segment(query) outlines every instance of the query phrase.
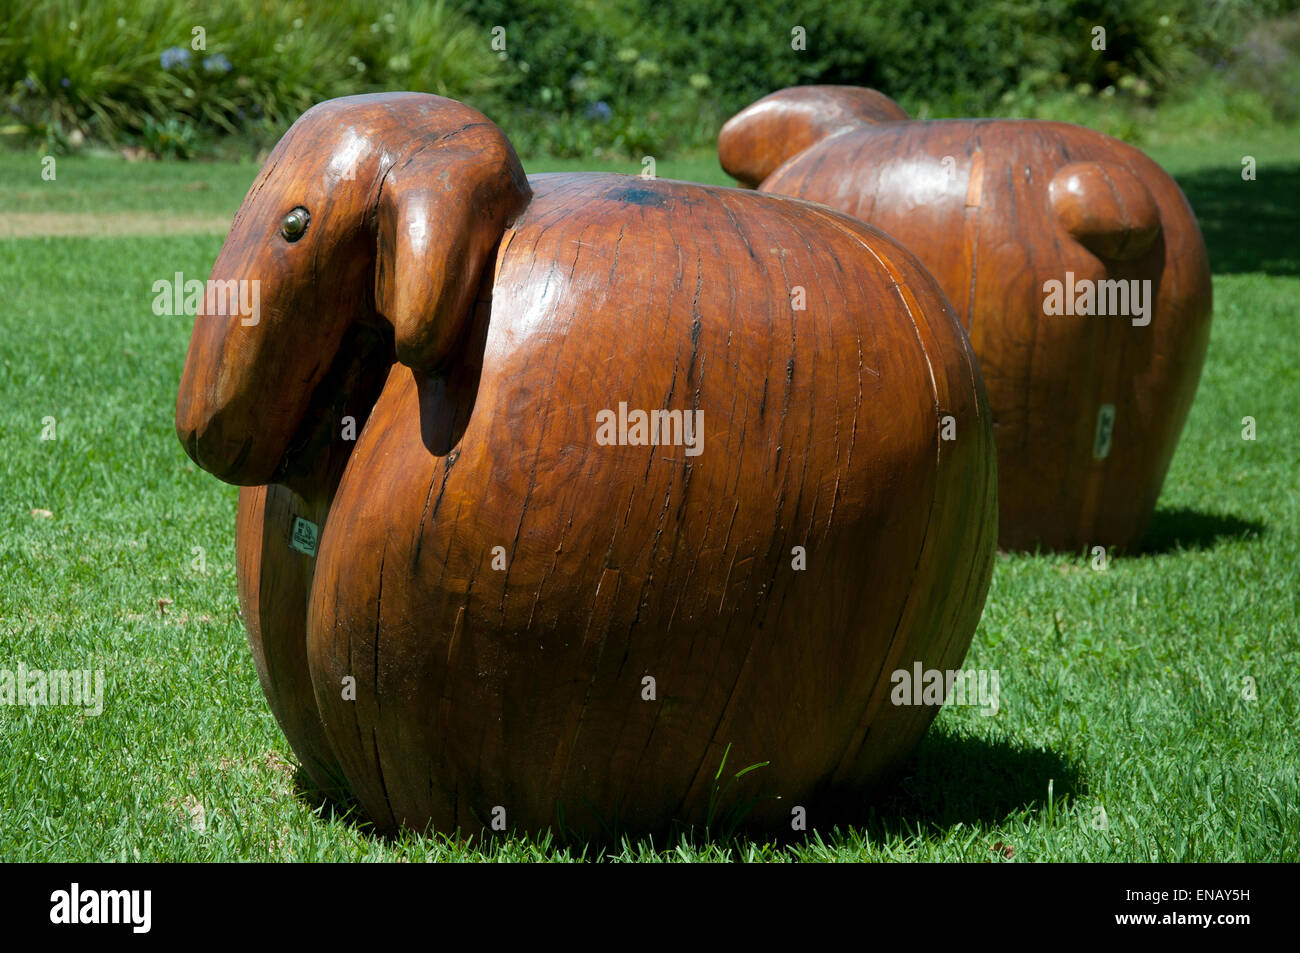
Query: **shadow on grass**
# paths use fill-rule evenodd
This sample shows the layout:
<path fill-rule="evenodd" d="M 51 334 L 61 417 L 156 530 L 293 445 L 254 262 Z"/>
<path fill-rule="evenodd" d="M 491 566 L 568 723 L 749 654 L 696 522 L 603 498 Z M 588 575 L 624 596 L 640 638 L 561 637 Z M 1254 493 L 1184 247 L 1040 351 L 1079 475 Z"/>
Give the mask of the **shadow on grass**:
<path fill-rule="evenodd" d="M 882 786 L 873 798 L 859 810 L 846 813 L 844 819 L 876 842 L 900 836 L 963 826 L 995 825 L 1010 815 L 1025 810 L 1047 810 L 1049 783 L 1056 808 L 1087 794 L 1078 769 L 1055 751 L 953 734 L 937 728 L 926 735 L 917 751 L 892 785 Z"/>
<path fill-rule="evenodd" d="M 1049 783 L 1057 810 L 1087 793 L 1078 769 L 1054 751 L 970 737 L 940 729 L 929 731 L 916 752 L 892 780 L 884 781 L 873 795 L 851 803 L 822 803 L 810 809 L 809 816 L 830 846 L 855 832 L 876 843 L 919 834 L 936 833 L 958 826 L 994 826 L 1008 816 L 1026 810 L 1047 811 Z M 751 831 L 742 823 L 736 831 L 711 836 L 702 830 L 675 826 L 670 836 L 653 838 L 655 849 L 661 853 L 683 843 L 700 850 L 711 846 L 733 849 L 742 856 L 750 846 L 797 847 L 807 843 L 808 834 Z M 600 861 L 642 842 L 615 829 L 603 836 L 581 837 L 562 831 L 522 839 L 551 848 L 566 847 L 572 855 Z M 377 841 L 391 841 L 401 836 L 398 832 L 377 832 L 351 801 L 335 802 L 311 789 L 308 777 L 300 770 L 295 777 L 296 796 L 326 819 L 338 819 Z M 485 836 L 481 843 L 470 837 L 465 846 L 489 850 L 495 837 Z"/>
<path fill-rule="evenodd" d="M 1135 555 L 1166 554 L 1180 549 L 1191 550 L 1203 550 L 1211 548 L 1224 540 L 1253 538 L 1266 531 L 1264 523 L 1227 514 L 1216 514 L 1188 508 L 1180 507 L 1156 510 Z"/>
<path fill-rule="evenodd" d="M 1175 177 L 1188 199 L 1198 219 L 1207 247 L 1211 269 L 1214 274 L 1261 272 L 1273 275 L 1300 275 L 1300 247 L 1295 240 L 1297 212 L 1300 207 L 1300 166 L 1266 166 L 1259 167 L 1255 181 L 1243 181 L 1240 167 L 1225 167 L 1200 170 Z"/>
<path fill-rule="evenodd" d="M 371 836 L 377 836 L 370 821 L 365 817 L 350 791 L 339 787 L 327 792 L 315 784 L 308 772 L 299 765 L 295 771 L 292 783 L 294 795 L 300 802 L 318 814 L 323 821 L 342 821 Z"/>

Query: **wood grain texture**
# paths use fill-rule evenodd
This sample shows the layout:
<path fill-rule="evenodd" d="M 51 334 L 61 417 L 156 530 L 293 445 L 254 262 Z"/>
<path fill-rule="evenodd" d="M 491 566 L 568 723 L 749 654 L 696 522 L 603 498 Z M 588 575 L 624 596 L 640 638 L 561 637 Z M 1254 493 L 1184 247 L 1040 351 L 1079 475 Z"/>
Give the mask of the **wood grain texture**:
<path fill-rule="evenodd" d="M 457 150 L 430 149 L 398 179 L 382 174 L 355 215 L 371 236 L 372 302 L 364 269 L 287 267 L 286 254 L 312 260 L 311 231 L 287 252 L 260 221 L 302 204 L 325 157 L 260 178 L 218 260 L 245 263 L 281 303 L 309 293 L 349 305 L 337 352 L 292 308 L 252 329 L 212 315 L 214 329 L 196 329 L 178 404 L 178 435 L 195 460 L 226 479 L 251 484 L 293 470 L 293 488 L 271 485 L 240 496 L 241 595 L 268 697 L 296 752 L 328 781 L 341 776 L 377 827 L 487 831 L 499 808 L 509 829 L 652 832 L 705 820 L 724 751 L 727 777 L 758 762 L 717 807 L 763 795 L 749 822 L 788 830 L 791 808 L 858 797 L 910 753 L 938 709 L 892 705 L 889 678 L 896 668 L 955 668 L 964 656 L 987 594 L 995 535 L 996 483 L 990 414 L 970 345 L 941 289 L 914 256 L 877 230 L 821 206 L 739 190 L 594 173 L 537 176 L 519 186 L 512 153 L 480 152 L 497 183 Z M 426 225 L 426 254 L 488 247 L 481 264 L 450 269 L 439 300 L 465 300 L 464 314 L 425 307 L 426 321 L 459 323 L 459 334 L 404 321 L 427 297 L 396 286 L 439 273 L 401 270 L 406 230 L 385 223 L 384 200 Z M 702 413 L 702 445 L 605 445 L 597 441 L 598 414 L 620 407 Z M 387 375 L 353 448 L 278 436 L 316 432 L 371 380 Z M 325 368 L 311 401 L 281 392 L 310 376 L 239 363 L 244 349 L 288 355 L 307 349 Z M 493 197 L 527 195 L 510 215 L 467 216 L 431 186 Z M 285 545 L 285 525 L 306 512 L 323 527 L 313 567 Z M 274 431 L 239 418 L 230 401 L 269 405 L 305 406 Z M 310 112 L 285 138 L 330 148 Z M 371 352 L 346 344 L 357 327 L 380 335 Z M 235 343 L 237 336 L 286 335 L 297 344 Z M 419 127 L 379 134 L 379 153 Z M 952 417 L 957 439 L 940 439 L 941 419 Z M 793 568 L 793 547 L 806 548 L 806 569 Z"/>
<path fill-rule="evenodd" d="M 379 329 L 356 324 L 345 336 L 344 345 L 308 410 L 298 438 L 287 453 L 278 474 L 282 483 L 241 487 L 236 526 L 236 562 L 240 607 L 259 679 L 276 719 L 302 764 L 312 787 L 332 796 L 346 795 L 349 789 L 322 726 L 314 698 L 306 652 L 307 606 L 314 576 L 315 558 L 290 545 L 295 520 L 304 519 L 321 529 L 326 525 L 331 501 L 355 441 L 382 386 L 393 359 L 393 341 Z"/>
<path fill-rule="evenodd" d="M 719 158 L 724 168 L 746 187 L 756 188 L 788 158 L 839 132 L 878 122 L 909 119 L 908 115 L 897 103 L 875 90 L 844 86 L 809 86 L 783 91 L 786 95 L 766 98 L 755 103 L 723 128 L 719 138 Z"/>
<path fill-rule="evenodd" d="M 718 147 L 725 169 L 748 182 L 756 165 L 742 159 L 746 142 L 762 139 L 778 145 L 779 163 L 758 188 L 827 204 L 881 228 L 917 254 L 947 292 L 967 328 L 989 390 L 999 457 L 1000 545 L 1009 549 L 1135 546 L 1145 531 L 1196 390 L 1208 341 L 1212 301 L 1208 258 L 1195 216 L 1173 179 L 1137 149 L 1094 131 L 1063 123 L 1013 120 L 841 120 L 863 92 L 840 86 L 786 89 L 748 107 L 725 125 Z M 1121 315 L 1045 314 L 1046 282 L 1151 282 L 1149 324 Z M 810 108 L 839 99 L 829 133 L 808 120 Z M 759 151 L 758 169 L 772 164 L 772 148 Z"/>

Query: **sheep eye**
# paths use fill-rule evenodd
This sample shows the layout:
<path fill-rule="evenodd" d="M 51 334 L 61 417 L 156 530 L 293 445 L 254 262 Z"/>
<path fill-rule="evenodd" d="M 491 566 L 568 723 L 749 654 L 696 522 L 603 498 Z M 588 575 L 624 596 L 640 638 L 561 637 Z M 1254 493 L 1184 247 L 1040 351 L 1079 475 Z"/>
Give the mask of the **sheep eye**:
<path fill-rule="evenodd" d="M 308 227 L 310 220 L 309 212 L 304 207 L 297 207 L 285 215 L 280 230 L 283 237 L 290 242 L 296 242 L 304 235 Z"/>

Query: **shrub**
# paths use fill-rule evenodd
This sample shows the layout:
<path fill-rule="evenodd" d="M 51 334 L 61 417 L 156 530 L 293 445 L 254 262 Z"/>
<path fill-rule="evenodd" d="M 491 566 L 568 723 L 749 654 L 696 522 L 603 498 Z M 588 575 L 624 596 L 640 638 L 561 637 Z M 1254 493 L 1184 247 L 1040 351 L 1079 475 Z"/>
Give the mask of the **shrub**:
<path fill-rule="evenodd" d="M 266 125 L 280 130 L 305 109 L 322 99 L 379 89 L 412 87 L 473 100 L 491 92 L 496 70 L 476 28 L 454 8 L 442 2 L 405 4 L 379 15 L 363 0 L 338 0 L 322 3 L 234 0 L 210 5 L 184 0 L 19 0 L 0 15 L 0 89 L 8 92 L 9 110 L 34 132 L 56 142 L 73 130 L 107 141 L 142 136 L 150 119 L 159 124 L 173 118 L 210 131 L 235 133 Z"/>
<path fill-rule="evenodd" d="M 809 83 L 840 83 L 878 87 L 917 115 L 1039 115 L 1061 109 L 1123 106 L 1132 116 L 1208 81 L 1226 83 L 1224 94 L 1249 112 L 1261 107 L 1276 118 L 1296 120 L 1300 27 L 1292 13 L 1300 0 L 994 0 L 936 0 L 910 5 L 891 0 L 474 0 L 407 0 L 384 7 L 369 0 L 12 0 L 0 10 L 0 93 L 14 124 L 56 146 L 85 139 L 134 141 L 172 120 L 191 125 L 198 139 L 232 133 L 272 139 L 310 104 L 335 96 L 385 89 L 420 89 L 469 101 L 503 124 L 522 152 L 580 156 L 607 149 L 634 155 L 710 145 L 722 120 L 755 99 L 783 86 Z M 1106 28 L 1105 49 L 1093 49 L 1093 29 Z M 795 26 L 806 32 L 805 49 L 791 47 Z M 492 49 L 495 27 L 503 28 L 503 50 Z M 204 28 L 204 49 L 195 49 L 194 28 Z M 1259 26 L 1267 16 L 1284 26 Z"/>

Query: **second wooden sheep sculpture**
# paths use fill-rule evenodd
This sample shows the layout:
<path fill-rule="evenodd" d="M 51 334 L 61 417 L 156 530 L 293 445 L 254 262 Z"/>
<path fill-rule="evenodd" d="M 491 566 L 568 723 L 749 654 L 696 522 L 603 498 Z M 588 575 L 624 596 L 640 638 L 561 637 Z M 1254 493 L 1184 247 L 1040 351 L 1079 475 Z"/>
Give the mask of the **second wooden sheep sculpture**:
<path fill-rule="evenodd" d="M 213 281 L 260 281 L 259 315 L 204 309 L 197 317 L 177 401 L 177 432 L 192 459 L 223 480 L 242 485 L 238 537 L 240 598 L 260 676 L 275 715 L 316 784 L 351 794 L 380 829 L 486 830 L 665 831 L 671 822 L 701 823 L 741 799 L 761 797 L 749 820 L 788 828 L 793 809 L 859 794 L 910 753 L 938 708 L 892 703 L 893 672 L 955 669 L 964 657 L 987 593 L 995 535 L 995 467 L 988 409 L 970 346 L 942 292 L 910 252 L 866 225 L 812 204 L 739 190 L 600 174 L 525 175 L 505 135 L 474 109 L 432 95 L 388 94 L 329 101 L 308 111 L 278 144 L 246 198 L 213 270 Z M 715 803 L 723 757 L 724 779 L 761 762 Z"/>
<path fill-rule="evenodd" d="M 1173 179 L 1137 149 L 1089 129 L 1057 122 L 1009 120 L 910 120 L 898 105 L 873 89 L 827 86 L 785 89 L 748 106 L 725 125 L 718 140 L 721 164 L 737 180 L 761 190 L 821 202 L 877 226 L 915 252 L 944 288 L 967 328 L 988 388 L 999 458 L 1000 542 L 1006 548 L 1133 547 L 1145 532 L 1196 390 L 1209 336 L 1212 285 L 1205 248 L 1194 214 Z"/>

